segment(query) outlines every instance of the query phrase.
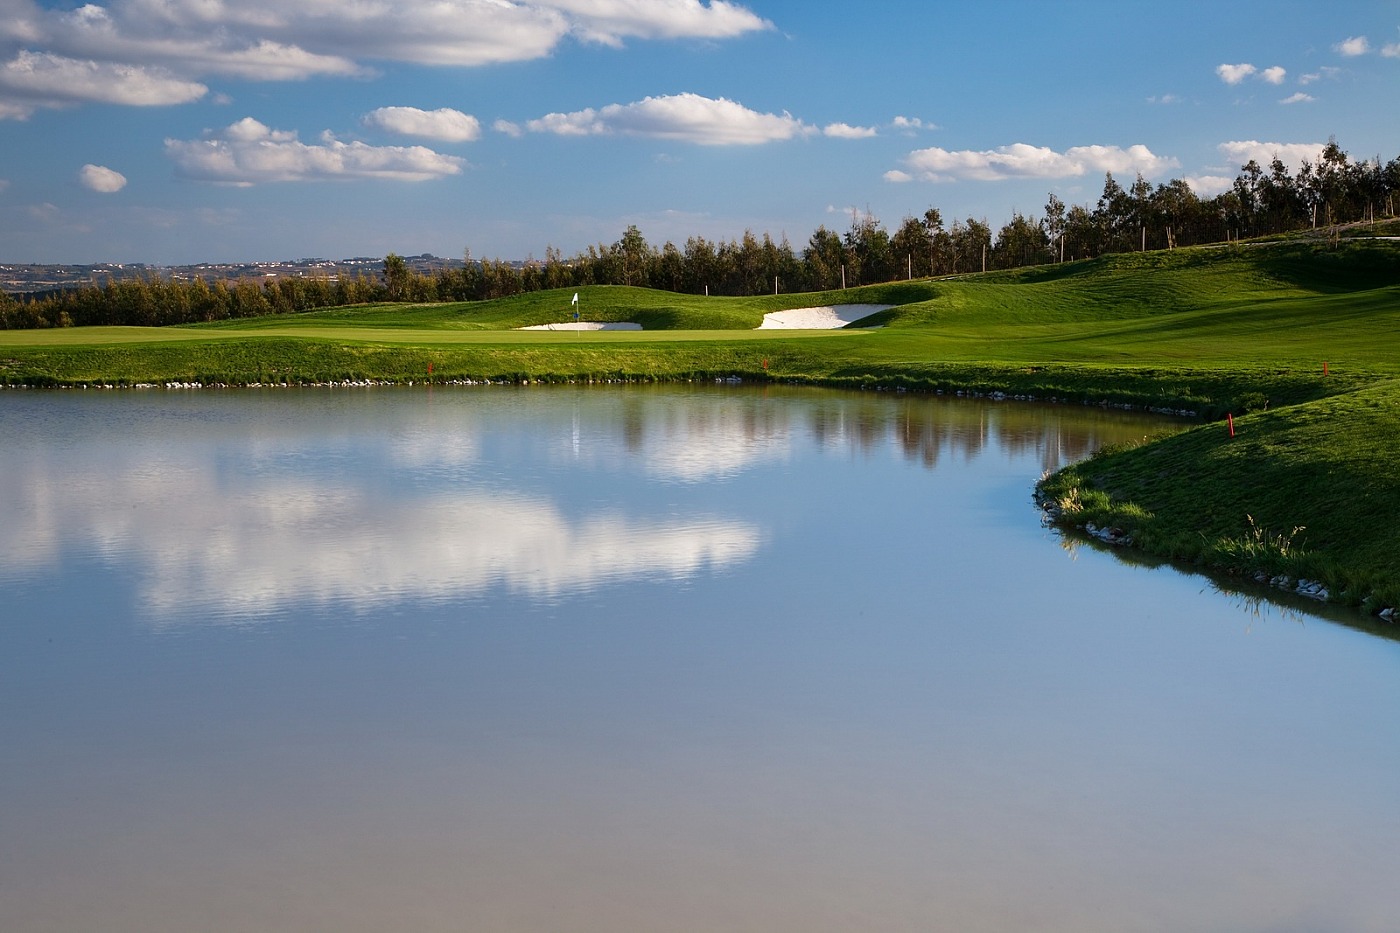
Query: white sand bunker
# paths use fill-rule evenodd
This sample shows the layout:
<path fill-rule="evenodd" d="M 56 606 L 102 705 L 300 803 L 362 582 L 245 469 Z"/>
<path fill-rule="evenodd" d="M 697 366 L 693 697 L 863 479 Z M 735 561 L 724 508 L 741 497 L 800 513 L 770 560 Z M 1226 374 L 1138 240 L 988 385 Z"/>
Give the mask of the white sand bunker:
<path fill-rule="evenodd" d="M 527 326 L 517 329 L 526 330 L 573 331 L 639 331 L 643 329 L 640 324 L 629 322 L 563 322 L 551 324 Z"/>
<path fill-rule="evenodd" d="M 765 314 L 763 322 L 758 329 L 837 329 L 858 321 L 872 314 L 889 309 L 893 305 L 861 304 L 851 304 L 787 310 Z"/>

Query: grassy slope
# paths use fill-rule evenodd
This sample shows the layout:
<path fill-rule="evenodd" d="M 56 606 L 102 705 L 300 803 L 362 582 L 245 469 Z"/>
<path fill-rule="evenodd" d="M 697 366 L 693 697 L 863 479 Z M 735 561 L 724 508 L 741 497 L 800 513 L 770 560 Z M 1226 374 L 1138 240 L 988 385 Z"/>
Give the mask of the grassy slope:
<path fill-rule="evenodd" d="M 1041 493 L 1066 509 L 1068 522 L 1120 529 L 1149 552 L 1237 573 L 1260 571 L 1325 582 L 1339 598 L 1358 601 L 1371 595 L 1386 605 L 1400 605 L 1400 538 L 1394 518 L 1400 507 L 1400 379 L 1357 392 L 1235 419 L 1236 436 L 1218 422 L 1132 448 L 1104 451 L 1047 479 Z"/>
<path fill-rule="evenodd" d="M 1225 566 L 1289 566 L 1358 597 L 1371 592 L 1400 603 L 1400 528 L 1374 518 L 1400 510 L 1400 300 L 1400 244 L 1357 242 L 1331 247 L 1286 241 L 1278 244 L 1107 257 L 1091 262 L 820 294 L 741 299 L 708 298 L 617 287 L 580 287 L 581 314 L 587 320 L 639 322 L 643 333 L 519 332 L 515 326 L 571 320 L 573 288 L 475 304 L 367 307 L 157 331 L 116 328 L 0 333 L 0 381 L 40 384 L 161 381 L 237 382 L 423 379 L 431 363 L 434 378 L 657 379 L 738 375 L 835 384 L 1008 391 L 1046 397 L 1106 400 L 1240 415 L 1238 437 L 1228 444 L 1218 424 L 1078 465 L 1051 482 L 1050 494 L 1085 505 L 1079 517 L 1122 526 L 1153 552 Z M 869 333 L 753 331 L 765 311 L 842 302 L 898 305 L 875 318 L 885 329 Z"/>

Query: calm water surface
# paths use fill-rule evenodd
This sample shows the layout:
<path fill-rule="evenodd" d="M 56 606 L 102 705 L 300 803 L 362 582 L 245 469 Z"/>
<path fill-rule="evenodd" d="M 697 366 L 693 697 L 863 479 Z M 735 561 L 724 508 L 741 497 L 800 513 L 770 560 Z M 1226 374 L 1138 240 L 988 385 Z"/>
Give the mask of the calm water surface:
<path fill-rule="evenodd" d="M 1042 529 L 1029 495 L 1039 473 L 1105 444 L 1160 430 L 1160 423 L 1125 414 L 901 396 L 736 390 L 492 390 L 0 394 L 0 929 L 7 931 L 1159 931 L 1393 931 L 1400 928 L 1400 653 L 1397 644 L 1293 607 L 1221 592 L 1200 577 L 1130 564 Z"/>

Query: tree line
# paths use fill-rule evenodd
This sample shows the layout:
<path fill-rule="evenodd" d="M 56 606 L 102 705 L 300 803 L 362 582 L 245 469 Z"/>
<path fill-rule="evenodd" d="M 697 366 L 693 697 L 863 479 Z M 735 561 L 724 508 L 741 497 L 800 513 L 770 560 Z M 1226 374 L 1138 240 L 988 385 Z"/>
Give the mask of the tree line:
<path fill-rule="evenodd" d="M 840 233 L 820 225 L 801 248 L 747 231 L 738 240 L 714 241 L 692 235 L 682 247 L 668 241 L 659 248 L 649 244 L 637 226 L 629 226 L 616 243 L 595 245 L 569 258 L 549 246 L 542 261 L 531 258 L 522 263 L 473 258 L 468 250 L 461 267 L 418 274 L 397 254 L 386 256 L 382 274 L 329 277 L 282 277 L 264 280 L 174 282 L 155 278 L 95 284 L 33 299 L 0 294 L 0 329 L 111 324 L 159 326 L 288 313 L 373 302 L 481 301 L 539 290 L 599 284 L 641 286 L 684 293 L 739 296 L 827 290 L 915 278 L 1013 268 L 1096 257 L 1103 254 L 1214 243 L 1394 217 L 1400 194 L 1400 158 L 1352 160 L 1332 139 L 1314 161 L 1305 161 L 1293 175 L 1277 156 L 1265 167 L 1247 161 L 1228 190 L 1203 199 L 1181 178 L 1153 186 L 1140 175 L 1126 189 L 1108 172 L 1097 203 L 1067 206 L 1052 192 L 1040 217 L 1015 213 L 994 235 L 987 221 L 970 217 L 947 224 L 937 207 L 906 218 L 892 234 L 870 213 L 853 212 L 850 227 Z"/>

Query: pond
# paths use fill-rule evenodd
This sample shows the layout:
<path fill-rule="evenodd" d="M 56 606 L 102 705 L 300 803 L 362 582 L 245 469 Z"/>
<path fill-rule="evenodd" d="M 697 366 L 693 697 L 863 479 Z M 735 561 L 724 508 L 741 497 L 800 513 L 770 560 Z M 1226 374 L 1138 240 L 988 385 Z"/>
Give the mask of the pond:
<path fill-rule="evenodd" d="M 0 412 L 0 930 L 297 931 L 1393 930 L 1400 910 L 1395 861 L 1400 816 L 1400 653 L 1397 643 L 1327 619 L 1323 609 L 1224 592 L 1199 575 L 1131 563 L 1043 528 L 1030 494 L 1041 473 L 1108 444 L 1163 430 L 1163 421 L 1123 412 L 907 395 L 702 386 L 654 388 L 512 388 L 2 393 Z"/>

